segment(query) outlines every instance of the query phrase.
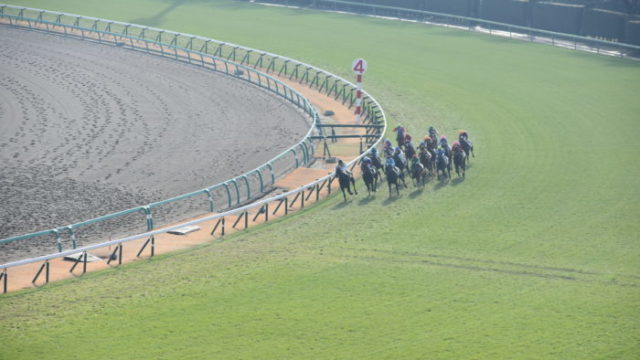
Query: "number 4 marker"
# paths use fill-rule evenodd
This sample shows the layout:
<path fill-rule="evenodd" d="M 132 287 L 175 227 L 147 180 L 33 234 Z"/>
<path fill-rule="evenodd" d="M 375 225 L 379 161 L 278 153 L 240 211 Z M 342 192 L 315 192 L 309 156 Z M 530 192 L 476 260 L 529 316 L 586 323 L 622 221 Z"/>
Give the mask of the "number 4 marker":
<path fill-rule="evenodd" d="M 352 69 L 355 74 L 359 74 L 360 75 L 365 73 L 367 69 L 367 63 L 364 59 L 361 58 L 355 59 L 352 64 Z"/>

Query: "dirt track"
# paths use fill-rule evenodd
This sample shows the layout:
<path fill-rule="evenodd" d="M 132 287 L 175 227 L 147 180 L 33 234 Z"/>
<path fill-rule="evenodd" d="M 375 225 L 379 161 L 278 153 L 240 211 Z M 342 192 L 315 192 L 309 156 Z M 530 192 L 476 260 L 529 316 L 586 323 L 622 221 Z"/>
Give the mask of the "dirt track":
<path fill-rule="evenodd" d="M 0 173 L 0 238 L 68 224 L 195 190 L 217 183 L 256 167 L 298 141 L 307 132 L 309 124 L 301 113 L 275 96 L 241 81 L 186 64 L 121 48 L 8 27 L 3 25 L 0 29 Z M 0 263 L 16 258 L 18 249 L 0 247 Z"/>

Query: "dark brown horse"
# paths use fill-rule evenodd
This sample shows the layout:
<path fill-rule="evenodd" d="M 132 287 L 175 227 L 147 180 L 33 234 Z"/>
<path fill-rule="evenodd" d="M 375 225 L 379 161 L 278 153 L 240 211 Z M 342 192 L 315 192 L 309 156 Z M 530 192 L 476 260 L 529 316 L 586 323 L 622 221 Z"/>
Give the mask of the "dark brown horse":
<path fill-rule="evenodd" d="M 460 176 L 465 177 L 466 165 L 466 154 L 462 146 L 457 146 L 453 148 L 453 161 L 456 173 Z"/>
<path fill-rule="evenodd" d="M 377 184 L 379 175 L 377 170 L 371 161 L 366 162 L 361 162 L 361 171 L 363 179 L 368 191 L 369 196 L 373 191 L 375 193 L 377 189 Z"/>

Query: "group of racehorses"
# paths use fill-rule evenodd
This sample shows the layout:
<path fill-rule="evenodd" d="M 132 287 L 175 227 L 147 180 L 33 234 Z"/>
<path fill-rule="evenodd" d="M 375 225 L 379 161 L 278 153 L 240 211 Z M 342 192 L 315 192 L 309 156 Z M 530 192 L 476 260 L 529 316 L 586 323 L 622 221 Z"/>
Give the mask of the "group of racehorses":
<path fill-rule="evenodd" d="M 459 131 L 457 140 L 450 145 L 446 136 L 440 136 L 434 127 L 429 127 L 428 132 L 417 146 L 413 146 L 412 137 L 402 125 L 393 129 L 396 134 L 397 147 L 387 138 L 383 145 L 384 163 L 376 148 L 371 149 L 361 160 L 361 173 L 369 193 L 376 192 L 377 184 L 382 178 L 381 172 L 385 175 L 389 188 L 389 197 L 394 185 L 399 196 L 399 182 L 402 182 L 406 188 L 405 174 L 409 174 L 416 187 L 424 187 L 428 176 L 435 176 L 439 179 L 451 177 L 452 164 L 459 177 L 465 177 L 466 167 L 470 155 L 474 156 L 472 143 L 467 132 L 463 130 Z M 355 183 L 350 172 L 339 165 L 336 169 L 336 176 L 339 180 L 343 195 L 346 201 L 345 189 L 351 194 L 350 185 Z"/>

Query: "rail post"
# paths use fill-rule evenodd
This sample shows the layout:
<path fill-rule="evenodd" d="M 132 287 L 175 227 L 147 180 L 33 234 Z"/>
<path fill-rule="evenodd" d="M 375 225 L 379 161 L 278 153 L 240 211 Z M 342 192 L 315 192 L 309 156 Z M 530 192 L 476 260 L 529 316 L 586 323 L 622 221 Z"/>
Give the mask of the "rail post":
<path fill-rule="evenodd" d="M 209 210 L 210 212 L 214 212 L 215 206 L 213 198 L 213 196 L 210 189 L 205 189 L 204 191 L 207 195 L 209 206 Z"/>
<path fill-rule="evenodd" d="M 61 235 L 57 228 L 51 231 L 55 236 L 56 244 L 59 252 L 63 252 L 62 251 Z"/>
<path fill-rule="evenodd" d="M 2 273 L 0 275 L 0 279 L 2 280 L 3 284 L 3 293 L 6 294 L 8 290 L 8 275 L 7 268 L 4 268 Z"/>
<path fill-rule="evenodd" d="M 67 231 L 69 232 L 71 241 L 72 243 L 72 248 L 75 249 L 77 248 L 77 244 L 76 233 L 74 228 L 72 225 L 68 225 L 70 226 L 67 226 Z"/>

